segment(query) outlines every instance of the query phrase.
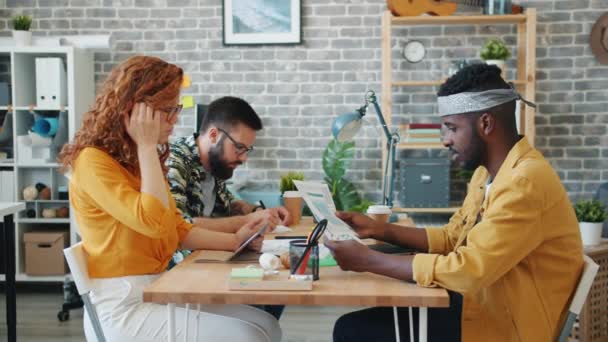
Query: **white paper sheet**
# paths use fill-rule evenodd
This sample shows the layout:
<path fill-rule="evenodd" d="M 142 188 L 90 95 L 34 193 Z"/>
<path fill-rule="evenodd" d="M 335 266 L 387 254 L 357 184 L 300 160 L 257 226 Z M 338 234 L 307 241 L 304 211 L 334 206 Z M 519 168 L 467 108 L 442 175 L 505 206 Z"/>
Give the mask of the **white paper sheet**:
<path fill-rule="evenodd" d="M 302 195 L 306 203 L 317 220 L 327 219 L 328 223 L 325 233 L 330 240 L 349 240 L 353 239 L 360 241 L 356 234 L 351 227 L 335 215 L 336 209 L 335 205 L 327 184 L 316 182 L 294 181 L 294 183 Z"/>

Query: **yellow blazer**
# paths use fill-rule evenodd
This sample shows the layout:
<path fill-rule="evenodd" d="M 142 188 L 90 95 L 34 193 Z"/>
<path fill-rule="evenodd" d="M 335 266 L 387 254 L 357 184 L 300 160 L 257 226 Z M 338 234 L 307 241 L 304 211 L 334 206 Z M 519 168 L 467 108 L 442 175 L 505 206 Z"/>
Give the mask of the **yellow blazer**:
<path fill-rule="evenodd" d="M 141 182 L 140 178 L 132 174 L 105 152 L 95 148 L 85 148 L 80 153 L 75 162 L 69 184 L 70 199 L 83 241 L 84 247 L 88 254 L 88 265 L 89 275 L 94 278 L 102 278 L 161 273 L 165 270 L 180 241 L 184 239 L 193 226 L 184 220 L 171 195 L 167 183 L 166 187 L 169 200 L 169 208 L 165 208 L 159 200 L 148 194 L 140 192 Z"/>
<path fill-rule="evenodd" d="M 429 253 L 416 255 L 413 264 L 414 277 L 420 286 L 440 286 L 463 294 L 462 341 L 523 341 L 528 342 L 555 341 L 565 317 L 568 304 L 576 286 L 583 266 L 581 237 L 575 213 L 557 174 L 539 152 L 531 147 L 525 136 L 512 148 L 492 183 L 488 195 L 484 197 L 489 174 L 484 167 L 478 168 L 471 179 L 467 195 L 462 207 L 443 228 L 427 228 Z"/>

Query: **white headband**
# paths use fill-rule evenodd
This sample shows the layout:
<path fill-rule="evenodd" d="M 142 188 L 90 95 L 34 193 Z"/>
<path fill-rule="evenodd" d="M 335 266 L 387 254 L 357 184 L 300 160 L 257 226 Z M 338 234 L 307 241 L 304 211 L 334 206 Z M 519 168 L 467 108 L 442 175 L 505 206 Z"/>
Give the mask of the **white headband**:
<path fill-rule="evenodd" d="M 487 91 L 475 92 L 466 92 L 445 96 L 438 97 L 438 109 L 440 116 L 483 111 L 514 100 L 520 100 L 529 106 L 536 108 L 536 104 L 523 99 L 519 93 L 513 89 L 492 89 Z"/>

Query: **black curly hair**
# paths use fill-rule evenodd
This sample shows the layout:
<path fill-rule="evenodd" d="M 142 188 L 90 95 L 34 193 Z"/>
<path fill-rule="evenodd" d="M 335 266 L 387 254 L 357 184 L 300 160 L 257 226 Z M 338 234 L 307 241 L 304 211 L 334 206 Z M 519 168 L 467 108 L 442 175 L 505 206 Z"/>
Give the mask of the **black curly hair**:
<path fill-rule="evenodd" d="M 473 64 L 462 69 L 445 81 L 438 91 L 437 96 L 445 96 L 465 92 L 476 92 L 494 89 L 509 89 L 512 87 L 501 77 L 501 69 L 494 65 L 480 64 Z M 480 112 L 467 113 L 467 117 L 472 124 L 482 113 L 492 113 L 495 118 L 500 121 L 505 132 L 509 134 L 517 134 L 516 122 L 515 115 L 516 101 L 514 100 Z"/>
<path fill-rule="evenodd" d="M 510 88 L 509 84 L 505 82 L 501 76 L 501 69 L 494 65 L 480 64 L 479 63 L 467 66 L 460 70 L 455 74 L 447 79 L 441 86 L 436 96 L 445 96 L 465 92 L 475 92 L 493 89 L 508 89 Z"/>

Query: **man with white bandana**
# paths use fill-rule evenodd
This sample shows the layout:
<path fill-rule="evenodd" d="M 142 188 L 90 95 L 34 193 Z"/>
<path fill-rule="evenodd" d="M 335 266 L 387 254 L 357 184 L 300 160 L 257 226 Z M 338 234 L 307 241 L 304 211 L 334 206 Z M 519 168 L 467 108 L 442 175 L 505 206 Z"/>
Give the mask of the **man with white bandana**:
<path fill-rule="evenodd" d="M 573 208 L 559 178 L 540 152 L 533 148 L 526 138 L 518 134 L 515 118 L 516 100 L 526 101 L 500 77 L 501 70 L 494 66 L 478 64 L 464 68 L 445 82 L 438 92 L 438 108 L 444 130 L 443 143 L 453 154 L 453 161 L 466 169 L 475 170 L 463 205 L 444 227 L 423 229 L 379 223 L 357 213 L 339 213 L 340 217 L 352 226 L 362 238 L 372 238 L 419 250 L 417 255 L 389 255 L 374 251 L 354 241 L 325 241 L 342 269 L 360 272 L 370 272 L 407 281 L 414 281 L 420 286 L 446 288 L 450 294 L 450 307 L 445 309 L 429 309 L 429 341 L 555 341 L 566 316 L 569 300 L 577 284 L 583 264 L 581 238 Z M 391 308 L 372 308 L 343 315 L 335 324 L 333 341 L 395 341 L 393 315 Z M 407 340 L 409 328 L 406 307 L 399 310 L 400 332 L 403 340 Z"/>

